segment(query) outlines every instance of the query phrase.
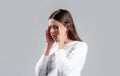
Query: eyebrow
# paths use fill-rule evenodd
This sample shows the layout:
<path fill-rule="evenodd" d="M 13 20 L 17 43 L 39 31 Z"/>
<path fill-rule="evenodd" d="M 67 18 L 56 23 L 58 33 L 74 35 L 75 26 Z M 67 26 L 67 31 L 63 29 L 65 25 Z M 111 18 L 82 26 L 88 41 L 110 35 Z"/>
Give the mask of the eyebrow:
<path fill-rule="evenodd" d="M 58 26 L 56 25 L 48 25 L 51 26 Z"/>

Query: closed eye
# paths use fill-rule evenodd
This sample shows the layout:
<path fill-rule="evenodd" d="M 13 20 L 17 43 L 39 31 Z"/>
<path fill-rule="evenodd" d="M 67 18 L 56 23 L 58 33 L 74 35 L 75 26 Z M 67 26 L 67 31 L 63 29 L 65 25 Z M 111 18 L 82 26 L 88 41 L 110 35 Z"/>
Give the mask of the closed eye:
<path fill-rule="evenodd" d="M 56 25 L 51 26 L 55 29 L 58 29 L 58 26 Z"/>

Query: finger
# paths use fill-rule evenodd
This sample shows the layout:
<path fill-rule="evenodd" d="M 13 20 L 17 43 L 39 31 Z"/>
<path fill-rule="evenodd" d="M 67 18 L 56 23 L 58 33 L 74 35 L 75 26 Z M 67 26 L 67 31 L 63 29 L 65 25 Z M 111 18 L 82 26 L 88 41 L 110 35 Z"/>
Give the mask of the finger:
<path fill-rule="evenodd" d="M 64 25 L 63 24 L 59 24 L 58 26 L 60 29 L 61 30 L 62 30 Z"/>
<path fill-rule="evenodd" d="M 50 30 L 51 26 L 48 26 L 48 30 Z"/>
<path fill-rule="evenodd" d="M 66 27 L 62 24 L 61 23 L 60 28 L 63 29 L 61 30 L 66 32 Z"/>
<path fill-rule="evenodd" d="M 59 25 L 58 23 L 58 27 L 60 27 L 64 26 L 60 23 Z"/>
<path fill-rule="evenodd" d="M 50 28 L 52 27 L 48 26 L 46 30 L 46 35 L 49 35 L 50 33 Z"/>

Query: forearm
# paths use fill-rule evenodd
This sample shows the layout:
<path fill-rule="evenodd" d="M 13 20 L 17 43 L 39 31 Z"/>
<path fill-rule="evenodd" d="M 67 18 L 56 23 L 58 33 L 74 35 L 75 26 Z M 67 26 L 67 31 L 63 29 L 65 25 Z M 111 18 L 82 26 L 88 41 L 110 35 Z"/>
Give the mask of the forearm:
<path fill-rule="evenodd" d="M 45 56 L 43 53 L 40 59 L 39 59 L 36 65 L 35 70 L 36 76 L 46 76 L 47 72 L 47 68 L 48 58 L 50 56 Z"/>
<path fill-rule="evenodd" d="M 50 50 L 52 46 L 53 45 L 48 44 L 47 43 L 44 51 L 44 55 L 47 56 L 49 56 Z"/>

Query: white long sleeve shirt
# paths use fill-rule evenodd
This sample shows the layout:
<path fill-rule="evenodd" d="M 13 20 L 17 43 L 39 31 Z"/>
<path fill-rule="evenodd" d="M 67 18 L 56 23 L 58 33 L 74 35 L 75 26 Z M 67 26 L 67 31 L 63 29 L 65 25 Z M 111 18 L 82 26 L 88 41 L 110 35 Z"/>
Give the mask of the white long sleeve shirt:
<path fill-rule="evenodd" d="M 86 42 L 74 41 L 72 42 L 70 42 L 64 45 L 64 49 L 58 49 L 58 44 L 56 41 L 53 45 L 50 51 L 50 52 L 49 56 L 45 56 L 43 53 L 42 55 L 38 61 L 35 67 L 35 72 L 36 76 L 79 76 L 81 75 L 81 71 L 84 65 L 86 58 L 88 47 Z"/>

